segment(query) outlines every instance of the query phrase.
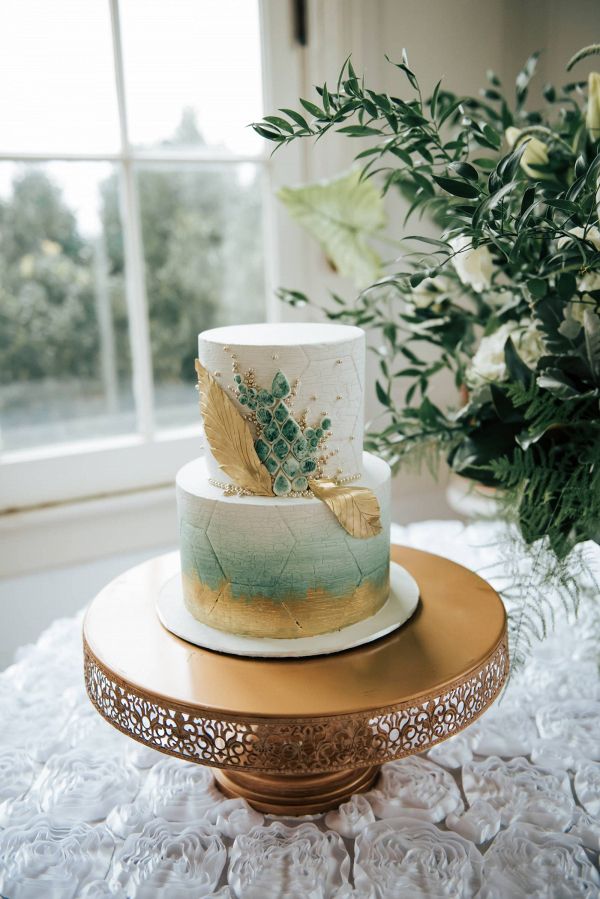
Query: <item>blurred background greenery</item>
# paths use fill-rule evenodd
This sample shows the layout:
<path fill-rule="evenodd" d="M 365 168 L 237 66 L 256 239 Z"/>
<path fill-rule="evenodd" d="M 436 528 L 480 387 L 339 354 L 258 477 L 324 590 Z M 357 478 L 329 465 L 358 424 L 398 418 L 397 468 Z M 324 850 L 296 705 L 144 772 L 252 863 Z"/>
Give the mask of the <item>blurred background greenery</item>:
<path fill-rule="evenodd" d="M 12 176 L 0 199 L 0 398 L 3 408 L 3 433 L 5 449 L 85 437 L 93 416 L 95 436 L 135 429 L 131 381 L 131 359 L 125 289 L 125 266 L 118 171 L 108 163 L 22 163 L 12 166 Z M 161 427 L 178 426 L 194 406 L 193 382 L 197 332 L 213 326 L 261 319 L 264 315 L 261 190 L 260 172 L 252 164 L 178 167 L 173 164 L 140 164 L 136 169 L 144 258 L 157 424 Z M 73 170 L 87 167 L 94 214 L 81 214 L 66 197 Z M 205 144 L 192 110 L 186 109 L 172 139 L 162 143 L 200 147 Z"/>

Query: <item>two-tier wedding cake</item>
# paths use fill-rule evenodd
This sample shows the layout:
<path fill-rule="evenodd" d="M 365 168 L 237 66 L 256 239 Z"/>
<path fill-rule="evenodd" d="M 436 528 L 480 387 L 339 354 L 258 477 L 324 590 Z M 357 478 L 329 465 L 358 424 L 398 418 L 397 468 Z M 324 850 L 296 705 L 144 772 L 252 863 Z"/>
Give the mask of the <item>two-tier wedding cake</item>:
<path fill-rule="evenodd" d="M 363 451 L 365 333 L 357 327 L 330 324 L 259 324 L 212 329 L 199 335 L 197 368 L 205 443 L 205 456 L 185 465 L 176 475 L 184 604 L 195 619 L 218 630 L 249 637 L 302 638 L 338 630 L 375 615 L 388 599 L 390 563 L 390 470 L 387 463 Z"/>

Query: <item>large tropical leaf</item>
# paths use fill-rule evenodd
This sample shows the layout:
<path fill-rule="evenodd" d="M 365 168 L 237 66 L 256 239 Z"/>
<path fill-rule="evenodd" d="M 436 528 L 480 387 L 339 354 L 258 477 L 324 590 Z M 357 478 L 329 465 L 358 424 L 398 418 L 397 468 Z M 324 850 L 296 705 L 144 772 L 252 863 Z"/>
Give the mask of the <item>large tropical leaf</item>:
<path fill-rule="evenodd" d="M 360 180 L 360 170 L 354 169 L 349 172 L 335 178 L 296 188 L 283 187 L 278 194 L 291 216 L 319 241 L 327 256 L 339 273 L 349 278 L 359 287 L 368 286 L 380 277 L 381 259 L 366 239 L 384 227 L 386 220 L 382 196 L 371 179 Z"/>

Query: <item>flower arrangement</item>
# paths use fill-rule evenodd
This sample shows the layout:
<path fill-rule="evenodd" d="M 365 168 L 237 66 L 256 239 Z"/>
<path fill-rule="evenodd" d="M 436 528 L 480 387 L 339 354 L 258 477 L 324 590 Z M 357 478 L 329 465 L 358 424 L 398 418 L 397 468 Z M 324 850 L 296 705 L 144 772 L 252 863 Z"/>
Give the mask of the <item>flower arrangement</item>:
<path fill-rule="evenodd" d="M 381 335 L 376 393 L 384 411 L 368 436 L 368 448 L 387 457 L 395 468 L 412 454 L 445 455 L 452 470 L 476 482 L 497 488 L 528 547 L 542 542 L 559 565 L 588 540 L 600 541 L 600 74 L 556 88 L 548 83 L 543 89 L 544 109 L 525 108 L 538 54 L 532 55 L 517 76 L 514 96 L 509 98 L 495 73 L 487 72 L 488 86 L 476 97 L 458 97 L 438 83 L 426 101 L 405 54 L 396 66 L 409 93 L 408 100 L 367 88 L 346 59 L 335 88 L 317 87 L 318 101 L 300 100 L 302 111 L 284 109 L 253 127 L 278 149 L 299 138 L 322 137 L 332 129 L 362 143 L 355 158 L 362 167 L 327 183 L 283 191 L 281 197 L 293 215 L 318 237 L 337 270 L 363 281 L 359 295 L 350 301 L 336 295 L 327 316 L 376 330 Z M 438 228 L 438 237 L 402 235 L 403 254 L 382 271 L 373 242 L 384 226 L 383 197 L 392 190 L 411 200 L 407 219 L 415 213 L 428 216 Z M 440 408 L 431 398 L 435 378 L 451 371 L 458 400 L 454 408 Z M 280 297 L 294 304 L 310 302 L 300 291 L 280 290 Z M 566 69 L 600 50 L 597 44 L 577 52 Z"/>

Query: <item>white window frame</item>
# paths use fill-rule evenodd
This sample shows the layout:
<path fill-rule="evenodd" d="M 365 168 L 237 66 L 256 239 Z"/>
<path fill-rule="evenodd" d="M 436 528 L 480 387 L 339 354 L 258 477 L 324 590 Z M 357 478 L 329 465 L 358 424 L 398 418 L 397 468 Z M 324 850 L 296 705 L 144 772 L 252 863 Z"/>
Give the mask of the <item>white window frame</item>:
<path fill-rule="evenodd" d="M 271 158 L 268 147 L 262 156 L 230 155 L 224 157 L 192 149 L 150 151 L 136 150 L 129 141 L 119 7 L 119 0 L 107 0 L 110 6 L 116 91 L 120 131 L 120 152 L 113 154 L 89 154 L 0 153 L 0 161 L 104 161 L 114 163 L 120 170 L 120 202 L 125 251 L 126 291 L 132 361 L 132 376 L 137 418 L 137 432 L 120 436 L 44 446 L 0 454 L 0 512 L 11 512 L 158 487 L 172 483 L 178 467 L 199 453 L 199 425 L 167 431 L 155 428 L 152 366 L 140 220 L 135 169 L 137 163 L 188 165 L 250 162 L 263 167 L 265 184 L 264 223 L 265 233 L 266 317 L 272 321 L 282 317 L 272 290 L 279 283 L 292 285 L 307 284 L 303 264 L 303 240 L 274 200 L 275 190 L 282 184 L 298 183 L 306 178 L 305 152 L 299 141 Z M 293 32 L 293 3 L 276 0 L 259 0 L 264 110 L 269 111 L 289 104 L 304 91 L 305 50 L 296 43 Z"/>

